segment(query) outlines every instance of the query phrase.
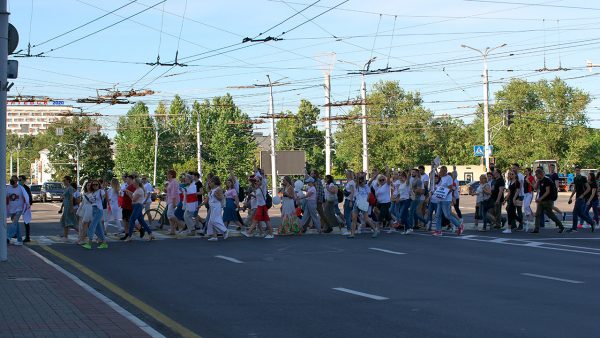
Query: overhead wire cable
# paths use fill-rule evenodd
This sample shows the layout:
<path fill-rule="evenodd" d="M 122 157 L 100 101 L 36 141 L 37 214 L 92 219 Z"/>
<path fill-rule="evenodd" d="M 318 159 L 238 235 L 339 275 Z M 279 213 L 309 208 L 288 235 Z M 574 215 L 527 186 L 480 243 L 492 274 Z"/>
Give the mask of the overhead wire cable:
<path fill-rule="evenodd" d="M 136 2 L 138 0 L 133 0 L 101 16 L 87 22 L 78 26 L 58 35 L 39 43 L 32 46 L 33 47 L 37 47 L 59 38 L 86 26 L 99 20 L 107 16 Z"/>
<path fill-rule="evenodd" d="M 110 25 L 106 26 L 91 33 L 85 35 L 77 39 L 59 46 L 46 51 L 39 54 L 41 55 L 58 50 L 82 40 L 98 33 L 115 26 L 150 9 L 151 8 L 156 6 L 167 1 L 168 0 L 162 0 L 147 8 L 137 12 L 129 16 Z"/>

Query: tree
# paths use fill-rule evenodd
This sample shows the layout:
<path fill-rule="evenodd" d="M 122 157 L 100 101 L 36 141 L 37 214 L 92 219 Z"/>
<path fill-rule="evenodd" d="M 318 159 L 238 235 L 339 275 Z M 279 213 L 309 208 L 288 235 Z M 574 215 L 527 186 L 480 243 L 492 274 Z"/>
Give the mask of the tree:
<path fill-rule="evenodd" d="M 421 97 L 418 92 L 407 92 L 400 87 L 398 82 L 382 81 L 375 84 L 372 91 L 367 98 L 367 108 L 368 124 L 367 128 L 370 168 L 377 168 L 382 169 L 387 165 L 394 167 L 407 168 L 419 164 L 431 162 L 433 155 L 433 147 L 429 142 L 426 131 L 429 127 L 432 113 L 423 107 Z M 336 156 L 336 167 L 338 175 L 346 168 L 357 170 L 362 169 L 362 134 L 360 119 L 354 118 L 360 115 L 361 106 L 357 106 L 349 112 L 352 119 L 340 123 L 335 135 L 337 155 Z M 443 135 L 438 135 L 434 141 L 443 142 Z"/>
<path fill-rule="evenodd" d="M 109 181 L 113 176 L 113 170 L 115 165 L 113 159 L 112 141 L 106 135 L 99 133 L 89 136 L 82 148 L 80 159 L 85 165 L 82 166 L 80 175 L 83 177 L 96 178 L 102 178 Z"/>
<path fill-rule="evenodd" d="M 490 117 L 491 125 L 500 123 L 505 110 L 509 109 L 514 111 L 515 118 L 509 128 L 502 128 L 493 139 L 494 151 L 498 164 L 504 168 L 509 164 L 515 162 L 530 165 L 536 160 L 543 159 L 558 159 L 560 167 L 570 166 L 574 164 L 581 164 L 585 161 L 586 151 L 591 144 L 592 136 L 587 125 L 585 110 L 590 101 L 589 95 L 579 89 L 568 86 L 563 80 L 556 78 L 552 81 L 542 80 L 535 82 L 528 82 L 524 80 L 513 80 L 495 94 L 497 103 L 491 107 Z"/>
<path fill-rule="evenodd" d="M 154 125 L 153 120 L 149 114 L 148 108 L 143 102 L 137 102 L 126 114 L 126 116 L 120 118 L 117 127 L 117 133 L 115 137 L 116 152 L 115 157 L 115 171 L 119 173 L 126 173 L 136 172 L 139 174 L 149 174 L 153 172 L 154 156 Z"/>
<path fill-rule="evenodd" d="M 325 132 L 318 129 L 316 124 L 320 114 L 320 110 L 309 101 L 302 99 L 297 112 L 294 116 L 289 110 L 284 114 L 290 117 L 278 121 L 276 126 L 277 134 L 276 150 L 305 150 L 307 161 L 313 167 L 322 172 L 325 170 L 325 156 L 322 151 L 325 146 Z"/>
<path fill-rule="evenodd" d="M 238 176 L 244 176 L 252 170 L 252 163 L 257 151 L 257 145 L 253 136 L 252 125 L 248 123 L 249 117 L 236 106 L 231 96 L 228 94 L 224 96 L 216 97 L 211 101 L 206 100 L 202 104 L 194 105 L 194 109 L 199 113 L 201 120 L 201 131 L 203 139 L 203 165 L 222 179 L 232 171 Z M 207 174 L 207 170 L 202 170 Z"/>

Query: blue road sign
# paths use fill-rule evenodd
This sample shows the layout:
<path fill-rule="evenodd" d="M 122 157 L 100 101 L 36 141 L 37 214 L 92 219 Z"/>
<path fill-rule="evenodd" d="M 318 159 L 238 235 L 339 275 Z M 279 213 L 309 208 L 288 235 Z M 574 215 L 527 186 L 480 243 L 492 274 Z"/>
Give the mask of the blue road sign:
<path fill-rule="evenodd" d="M 483 145 L 477 145 L 473 147 L 474 152 L 474 156 L 480 157 L 485 156 L 484 147 Z"/>

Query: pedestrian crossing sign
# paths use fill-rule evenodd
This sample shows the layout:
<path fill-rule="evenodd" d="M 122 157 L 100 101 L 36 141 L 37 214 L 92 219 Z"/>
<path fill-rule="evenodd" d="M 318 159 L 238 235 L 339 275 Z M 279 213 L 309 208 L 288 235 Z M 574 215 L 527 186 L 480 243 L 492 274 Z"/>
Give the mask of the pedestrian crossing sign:
<path fill-rule="evenodd" d="M 478 145 L 474 146 L 474 156 L 481 157 L 485 155 L 484 150 L 484 146 L 482 145 Z"/>

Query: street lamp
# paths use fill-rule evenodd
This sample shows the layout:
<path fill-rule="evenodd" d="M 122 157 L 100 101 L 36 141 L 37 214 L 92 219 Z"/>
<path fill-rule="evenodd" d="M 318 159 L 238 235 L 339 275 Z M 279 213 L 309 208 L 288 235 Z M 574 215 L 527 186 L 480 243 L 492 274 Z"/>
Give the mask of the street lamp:
<path fill-rule="evenodd" d="M 79 163 L 80 151 L 79 146 L 75 144 L 65 143 L 59 143 L 56 145 L 61 146 L 65 145 L 67 146 L 71 146 L 75 147 L 76 151 L 76 176 L 77 184 L 79 187 L 80 179 L 80 161 Z"/>
<path fill-rule="evenodd" d="M 362 118 L 361 122 L 362 126 L 362 145 L 363 153 L 362 155 L 363 171 L 368 174 L 368 142 L 367 135 L 366 112 L 366 87 L 365 74 L 368 70 L 372 62 L 376 60 L 376 57 L 372 57 L 362 66 L 361 77 L 361 95 L 362 101 L 361 105 L 362 111 Z M 338 60 L 339 62 L 351 64 L 359 67 L 361 66 L 357 64 L 352 62 L 342 60 Z"/>
<path fill-rule="evenodd" d="M 505 43 L 500 45 L 493 48 L 487 47 L 483 51 L 463 44 L 462 43 L 461 47 L 470 49 L 480 53 L 483 58 L 484 63 L 483 74 L 483 84 L 484 106 L 484 150 L 485 162 L 486 170 L 489 170 L 490 144 L 489 135 L 489 114 L 488 110 L 489 98 L 489 89 L 488 74 L 487 57 L 491 51 L 504 47 L 508 44 Z"/>

